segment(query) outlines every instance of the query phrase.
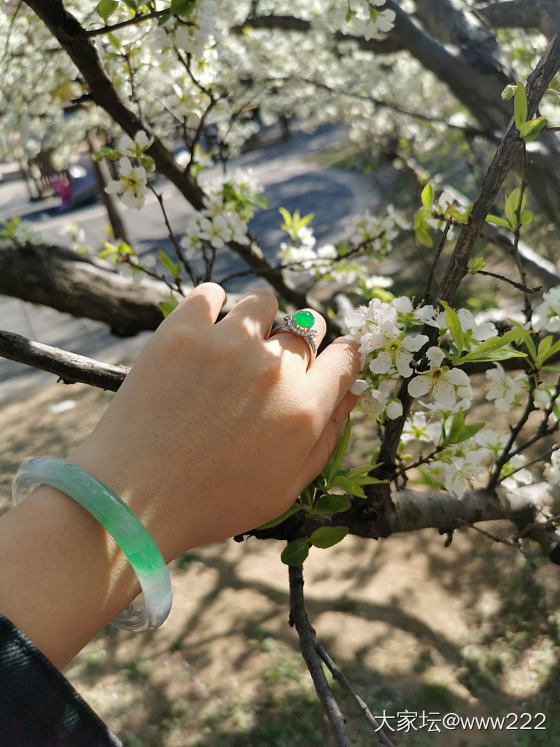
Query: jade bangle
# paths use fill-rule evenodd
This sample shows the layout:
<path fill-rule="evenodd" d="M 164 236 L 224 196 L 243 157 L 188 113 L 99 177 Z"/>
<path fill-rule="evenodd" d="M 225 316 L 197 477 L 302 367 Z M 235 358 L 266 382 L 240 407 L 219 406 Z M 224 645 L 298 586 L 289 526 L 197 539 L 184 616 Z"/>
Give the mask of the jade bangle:
<path fill-rule="evenodd" d="M 168 616 L 172 602 L 172 590 L 168 571 L 165 562 L 154 541 L 138 519 L 123 501 L 104 484 L 85 470 L 65 460 L 51 457 L 37 457 L 27 461 L 20 466 L 13 481 L 12 492 L 14 505 L 28 497 L 40 484 L 46 484 L 56 488 L 68 495 L 94 516 L 114 539 L 128 559 L 136 574 L 143 593 L 112 622 L 116 627 L 134 631 L 143 631 L 159 627 Z"/>

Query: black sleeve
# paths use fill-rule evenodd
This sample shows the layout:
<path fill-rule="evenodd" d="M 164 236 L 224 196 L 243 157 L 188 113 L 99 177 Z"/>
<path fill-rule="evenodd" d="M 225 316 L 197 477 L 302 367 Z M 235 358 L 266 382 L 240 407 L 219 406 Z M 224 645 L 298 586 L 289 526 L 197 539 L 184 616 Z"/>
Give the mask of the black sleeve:
<path fill-rule="evenodd" d="M 0 612 L 0 744 L 4 747 L 122 747 L 122 743 L 110 731 L 93 710 L 88 706 L 54 665 L 35 647 L 31 641 Z"/>

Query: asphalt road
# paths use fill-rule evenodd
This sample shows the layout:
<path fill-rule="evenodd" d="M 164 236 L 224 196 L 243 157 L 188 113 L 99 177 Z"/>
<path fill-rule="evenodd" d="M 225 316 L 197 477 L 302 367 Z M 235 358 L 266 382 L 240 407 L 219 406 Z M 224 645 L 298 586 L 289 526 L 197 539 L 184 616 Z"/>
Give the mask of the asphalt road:
<path fill-rule="evenodd" d="M 344 238 L 354 216 L 379 204 L 382 198 L 370 177 L 354 172 L 320 166 L 316 155 L 343 143 L 345 134 L 338 127 L 325 126 L 310 135 L 298 131 L 287 141 L 270 144 L 246 153 L 233 161 L 232 167 L 250 168 L 263 185 L 270 208 L 257 213 L 250 226 L 269 260 L 275 261 L 278 244 L 287 237 L 280 229 L 282 220 L 278 212 L 280 206 L 305 213 L 314 212 L 313 228 L 319 241 L 336 241 Z M 133 359 L 150 333 L 142 333 L 133 338 L 115 338 L 103 324 L 60 313 L 51 309 L 0 296 L 0 328 L 24 335 L 29 338 L 112 363 Z M 103 206 L 97 203 L 61 214 L 57 209 L 57 197 L 41 203 L 30 202 L 23 181 L 0 183 L 0 218 L 19 215 L 32 222 L 45 240 L 64 245 L 69 243 L 61 231 L 68 222 L 78 223 L 84 230 L 88 244 L 98 247 L 107 222 Z M 150 194 L 145 208 L 139 212 L 123 207 L 123 216 L 135 247 L 141 253 L 152 253 L 161 248 L 172 254 L 157 200 Z M 0 403 L 8 401 L 45 382 L 53 381 L 53 376 L 10 361 L 0 359 Z M 163 192 L 166 207 L 174 232 L 180 236 L 186 228 L 193 211 L 173 186 L 162 182 L 157 185 Z M 236 255 L 225 250 L 217 254 L 214 278 L 218 279 L 245 268 Z M 249 276 L 232 280 L 225 286 L 228 291 L 238 293 L 266 284 L 263 280 Z"/>

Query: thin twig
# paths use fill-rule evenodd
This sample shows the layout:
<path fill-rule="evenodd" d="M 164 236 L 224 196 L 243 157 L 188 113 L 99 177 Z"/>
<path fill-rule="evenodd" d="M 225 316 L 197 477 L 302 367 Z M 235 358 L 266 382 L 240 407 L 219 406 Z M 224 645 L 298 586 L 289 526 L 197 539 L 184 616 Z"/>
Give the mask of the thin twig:
<path fill-rule="evenodd" d="M 526 294 L 532 293 L 536 293 L 542 290 L 542 286 L 534 288 L 530 288 L 522 284 L 512 280 L 502 275 L 488 271 L 478 270 L 476 274 L 481 275 L 488 276 L 500 280 L 509 284 Z"/>
<path fill-rule="evenodd" d="M 476 531 L 486 537 L 497 543 L 501 543 L 519 550 L 520 548 L 518 542 L 514 539 L 505 538 L 491 533 L 473 524 L 458 518 L 459 523 L 467 527 Z"/>
<path fill-rule="evenodd" d="M 533 465 L 542 461 L 547 457 L 559 449 L 560 445 L 555 445 L 537 457 L 530 461 L 508 472 L 505 479 L 509 478 L 514 474 Z M 510 459 L 511 459 L 514 454 L 510 454 Z"/>
<path fill-rule="evenodd" d="M 137 25 L 145 21 L 158 18 L 170 13 L 168 8 L 157 11 L 135 16 L 134 17 L 111 25 L 107 25 L 89 30 L 84 29 L 83 36 L 90 37 L 112 33 L 115 31 L 130 25 Z"/>
<path fill-rule="evenodd" d="M 173 231 L 165 208 L 162 194 L 157 191 L 153 186 L 148 183 L 148 187 L 155 196 L 160 206 L 166 227 L 168 232 L 168 236 L 175 250 L 177 257 L 185 269 L 194 287 L 198 284 L 189 262 L 185 256 L 179 243 Z"/>
<path fill-rule="evenodd" d="M 510 429 L 510 434 L 500 457 L 496 462 L 493 470 L 488 482 L 487 489 L 492 491 L 500 480 L 502 468 L 517 451 L 513 452 L 513 447 L 515 440 L 528 420 L 531 413 L 535 410 L 534 395 L 536 384 L 535 375 L 529 376 L 529 390 L 527 402 L 523 412 L 517 424 Z"/>
<path fill-rule="evenodd" d="M 474 126 L 467 125 L 465 126 L 454 124 L 443 118 L 430 116 L 420 112 L 415 112 L 401 107 L 401 106 L 359 93 L 345 90 L 336 90 L 324 83 L 303 77 L 297 76 L 281 76 L 268 78 L 259 79 L 258 83 L 266 82 L 271 83 L 279 82 L 284 83 L 294 82 L 299 84 L 304 83 L 325 90 L 334 95 L 341 95 L 370 103 L 381 108 L 385 108 L 408 117 L 431 124 L 440 124 L 450 129 L 460 130 L 465 136 L 479 136 L 494 142 L 498 138 L 493 134 L 479 129 Z"/>
<path fill-rule="evenodd" d="M 432 263 L 424 294 L 425 303 L 429 303 L 431 287 L 435 271 L 445 244 L 446 239 L 454 219 L 450 218 L 447 221 Z"/>
<path fill-rule="evenodd" d="M 289 566 L 290 601 L 290 624 L 295 625 L 299 638 L 301 652 L 312 678 L 316 691 L 325 711 L 335 735 L 337 747 L 350 747 L 350 742 L 346 732 L 345 718 L 341 711 L 339 706 L 330 689 L 325 676 L 321 659 L 316 650 L 315 632 L 309 621 L 305 607 L 303 591 L 303 572 L 301 566 Z"/>
<path fill-rule="evenodd" d="M 343 673 L 338 667 L 321 644 L 316 642 L 315 647 L 317 652 L 333 676 L 344 688 L 350 695 L 358 705 L 367 721 L 373 728 L 376 736 L 379 742 L 387 747 L 394 747 L 394 743 L 385 735 L 380 725 L 361 696 L 357 693 Z"/>

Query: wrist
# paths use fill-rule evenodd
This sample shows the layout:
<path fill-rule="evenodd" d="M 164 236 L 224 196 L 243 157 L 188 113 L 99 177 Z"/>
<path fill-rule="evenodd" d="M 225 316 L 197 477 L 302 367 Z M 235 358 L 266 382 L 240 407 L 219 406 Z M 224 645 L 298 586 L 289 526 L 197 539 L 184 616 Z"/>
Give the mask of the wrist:
<path fill-rule="evenodd" d="M 103 527 L 83 508 L 62 492 L 49 486 L 42 485 L 23 502 L 3 517 L 0 523 L 0 561 L 4 570 L 0 580 L 0 603 L 5 614 L 32 639 L 39 649 L 59 667 L 63 666 L 100 630 L 107 624 L 132 600 L 139 590 L 134 572 Z"/>

